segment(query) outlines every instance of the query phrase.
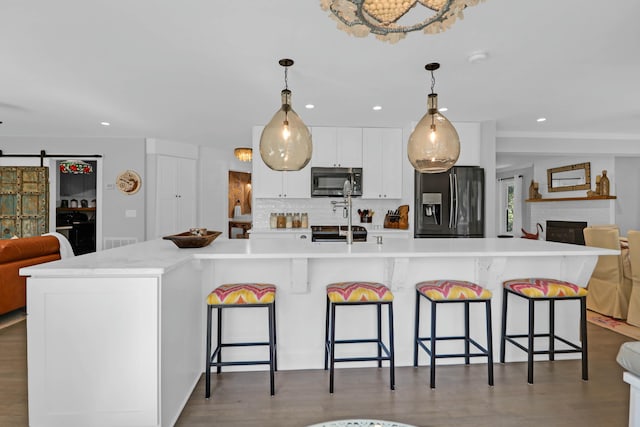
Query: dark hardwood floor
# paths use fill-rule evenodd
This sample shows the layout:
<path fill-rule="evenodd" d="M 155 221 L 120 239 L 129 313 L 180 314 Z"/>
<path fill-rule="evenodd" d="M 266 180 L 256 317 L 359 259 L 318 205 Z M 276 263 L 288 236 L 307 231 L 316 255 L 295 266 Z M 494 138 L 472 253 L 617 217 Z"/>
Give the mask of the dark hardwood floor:
<path fill-rule="evenodd" d="M 437 370 L 437 389 L 431 390 L 428 386 L 429 368 L 397 368 L 396 391 L 389 391 L 387 368 L 337 369 L 335 394 L 328 394 L 328 377 L 324 371 L 281 371 L 276 374 L 276 396 L 270 397 L 268 390 L 268 376 L 265 372 L 227 373 L 212 378 L 212 399 L 204 400 L 203 379 L 199 382 L 178 421 L 177 426 L 305 426 L 323 421 L 359 417 L 397 421 L 420 426 L 490 426 L 494 427 L 589 426 L 624 427 L 628 422 L 628 385 L 622 381 L 622 370 L 614 360 L 621 343 L 631 339 L 589 323 L 590 380 L 586 383 L 580 379 L 580 361 L 535 362 L 535 385 L 526 385 L 526 364 L 522 363 L 495 364 L 495 387 L 486 385 L 486 365 L 458 366 L 439 366 Z M 0 427 L 14 427 L 27 426 L 26 332 L 26 321 L 0 331 Z"/>

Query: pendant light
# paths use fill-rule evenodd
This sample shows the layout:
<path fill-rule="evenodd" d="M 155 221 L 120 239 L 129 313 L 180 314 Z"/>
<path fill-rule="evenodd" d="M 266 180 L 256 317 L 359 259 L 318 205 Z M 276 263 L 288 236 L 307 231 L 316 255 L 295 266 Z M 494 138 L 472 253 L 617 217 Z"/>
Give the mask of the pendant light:
<path fill-rule="evenodd" d="M 438 111 L 437 96 L 434 92 L 435 80 L 433 72 L 441 66 L 437 63 L 426 64 L 425 69 L 431 72 L 431 92 L 428 96 L 428 111 L 418 123 L 409 138 L 407 150 L 409 161 L 418 172 L 425 173 L 435 173 L 446 172 L 457 162 L 460 152 L 460 143 L 458 133 L 450 121 Z"/>
<path fill-rule="evenodd" d="M 291 107 L 291 92 L 288 88 L 287 72 L 289 67 L 293 65 L 294 61 L 290 59 L 280 59 L 279 64 L 284 67 L 285 87 L 281 92 L 282 106 L 275 114 L 269 123 L 264 128 L 260 140 L 260 155 L 265 164 L 270 168 L 277 171 L 297 171 L 305 167 L 310 161 L 312 153 L 312 144 L 310 131 Z"/>

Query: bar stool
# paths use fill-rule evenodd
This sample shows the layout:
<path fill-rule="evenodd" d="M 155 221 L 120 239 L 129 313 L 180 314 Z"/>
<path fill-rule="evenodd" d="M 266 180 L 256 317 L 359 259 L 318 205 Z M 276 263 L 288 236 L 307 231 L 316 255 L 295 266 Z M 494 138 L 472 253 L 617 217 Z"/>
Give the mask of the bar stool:
<path fill-rule="evenodd" d="M 206 381 L 205 390 L 205 397 L 210 398 L 210 383 L 211 367 L 215 366 L 219 375 L 223 366 L 254 365 L 269 365 L 270 375 L 270 394 L 274 396 L 274 373 L 277 369 L 276 344 L 276 325 L 275 306 L 276 286 L 269 284 L 247 283 L 238 283 L 234 284 L 224 284 L 214 289 L 207 297 L 206 367 L 205 372 Z M 265 342 L 248 342 L 228 343 L 222 341 L 222 310 L 230 308 L 250 308 L 253 307 L 268 307 L 269 340 Z M 269 346 L 269 360 L 233 361 L 222 361 L 222 348 L 231 347 L 246 347 L 249 346 Z M 212 341 L 211 336 L 212 322 L 212 310 L 217 308 L 217 346 L 211 353 Z"/>
<path fill-rule="evenodd" d="M 487 357 L 488 375 L 488 384 L 492 387 L 494 383 L 493 368 L 493 349 L 492 338 L 491 305 L 492 292 L 469 281 L 451 280 L 428 280 L 415 285 L 416 293 L 414 347 L 414 367 L 418 367 L 418 347 L 422 348 L 430 356 L 430 388 L 435 388 L 436 359 L 443 358 L 465 358 L 465 364 L 469 365 L 471 357 Z M 464 303 L 464 336 L 437 336 L 436 329 L 436 309 L 438 304 L 449 304 L 452 303 Z M 470 337 L 470 325 L 469 312 L 471 303 L 484 303 L 486 312 L 486 326 L 487 344 L 486 348 Z M 431 303 L 431 314 L 430 337 L 419 337 L 420 315 L 420 303 L 422 297 Z M 449 341 L 456 340 L 464 340 L 464 353 L 438 354 L 436 350 L 436 342 L 445 340 Z M 472 352 L 471 345 L 478 351 Z"/>
<path fill-rule="evenodd" d="M 387 286 L 376 282 L 361 282 L 354 281 L 334 283 L 327 286 L 325 337 L 325 349 L 324 370 L 330 369 L 330 394 L 334 389 L 334 366 L 336 362 L 377 361 L 378 367 L 382 368 L 382 361 L 389 361 L 390 367 L 390 389 L 395 390 L 393 312 L 393 294 Z M 335 340 L 335 315 L 337 306 L 360 306 L 362 305 L 375 305 L 377 309 L 377 338 L 365 339 L 349 339 Z M 351 357 L 335 358 L 335 344 L 352 344 L 377 343 L 377 356 Z M 381 309 L 383 305 L 387 305 L 388 319 L 389 343 L 387 348 L 382 339 L 382 322 Z"/>
<path fill-rule="evenodd" d="M 554 360 L 555 354 L 566 353 L 581 353 L 582 363 L 582 380 L 588 380 L 587 333 L 586 314 L 586 303 L 587 289 L 578 286 L 569 282 L 553 279 L 535 277 L 503 281 L 502 331 L 501 336 L 500 362 L 505 363 L 505 342 L 509 342 L 527 353 L 528 375 L 527 380 L 529 384 L 533 384 L 533 368 L 534 354 L 548 354 L 550 362 Z M 571 342 L 564 338 L 555 335 L 555 301 L 580 300 L 580 327 L 581 345 Z M 507 303 L 509 294 L 526 299 L 528 303 L 528 334 L 507 334 Z M 535 333 L 534 324 L 535 301 L 549 301 L 549 333 Z M 543 350 L 534 350 L 534 339 L 539 337 L 548 337 L 548 348 Z M 570 347 L 569 349 L 556 350 L 555 345 L 556 339 Z M 518 338 L 528 338 L 526 346 L 517 341 Z"/>

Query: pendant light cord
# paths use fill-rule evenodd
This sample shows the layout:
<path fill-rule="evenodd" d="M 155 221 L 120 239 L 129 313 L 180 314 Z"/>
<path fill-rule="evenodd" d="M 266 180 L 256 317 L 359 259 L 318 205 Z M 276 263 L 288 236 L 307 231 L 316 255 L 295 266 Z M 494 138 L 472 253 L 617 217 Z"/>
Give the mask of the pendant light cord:
<path fill-rule="evenodd" d="M 284 67 L 285 83 L 285 90 L 288 90 L 288 67 L 286 66 Z"/>
<path fill-rule="evenodd" d="M 433 70 L 431 70 L 431 92 L 433 95 L 434 91 L 435 83 L 435 78 Z"/>

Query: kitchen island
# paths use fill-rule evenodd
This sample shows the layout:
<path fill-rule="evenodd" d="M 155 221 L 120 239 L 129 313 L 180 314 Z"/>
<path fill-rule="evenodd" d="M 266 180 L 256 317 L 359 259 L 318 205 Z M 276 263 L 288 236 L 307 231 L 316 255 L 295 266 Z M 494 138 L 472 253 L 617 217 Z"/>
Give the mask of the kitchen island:
<path fill-rule="evenodd" d="M 474 281 L 493 291 L 494 343 L 498 346 L 502 280 L 527 276 L 548 276 L 586 286 L 599 255 L 616 255 L 618 251 L 557 243 L 519 239 L 384 239 L 382 246 L 375 243 L 318 243 L 295 239 L 217 240 L 203 249 L 179 249 L 167 240 L 155 240 L 22 269 L 28 280 L 28 354 L 30 426 L 173 426 L 204 369 L 205 296 L 218 284 L 233 282 L 267 282 L 277 284 L 278 369 L 323 369 L 325 286 L 330 282 L 352 280 L 381 281 L 394 291 L 396 366 L 410 366 L 413 346 L 414 284 L 421 280 L 448 278 Z M 225 332 L 239 341 L 251 341 L 266 335 L 265 313 L 258 309 L 226 312 Z M 367 325 L 358 322 L 370 307 L 340 313 L 338 335 L 375 333 L 372 310 Z M 578 306 L 566 311 L 567 302 L 556 309 L 557 334 L 578 341 Z M 454 307 L 444 307 L 439 312 L 443 332 L 457 330 L 462 313 Z M 508 324 L 524 329 L 527 319 L 519 317 L 525 307 L 522 301 L 514 301 Z M 506 360 L 525 360 L 525 353 L 509 349 Z M 471 310 L 472 324 L 482 324 L 482 313 Z M 346 347 L 343 354 L 354 354 L 363 348 Z M 259 355 L 262 349 L 243 349 Z M 257 367 L 242 367 L 238 369 L 261 369 Z"/>

